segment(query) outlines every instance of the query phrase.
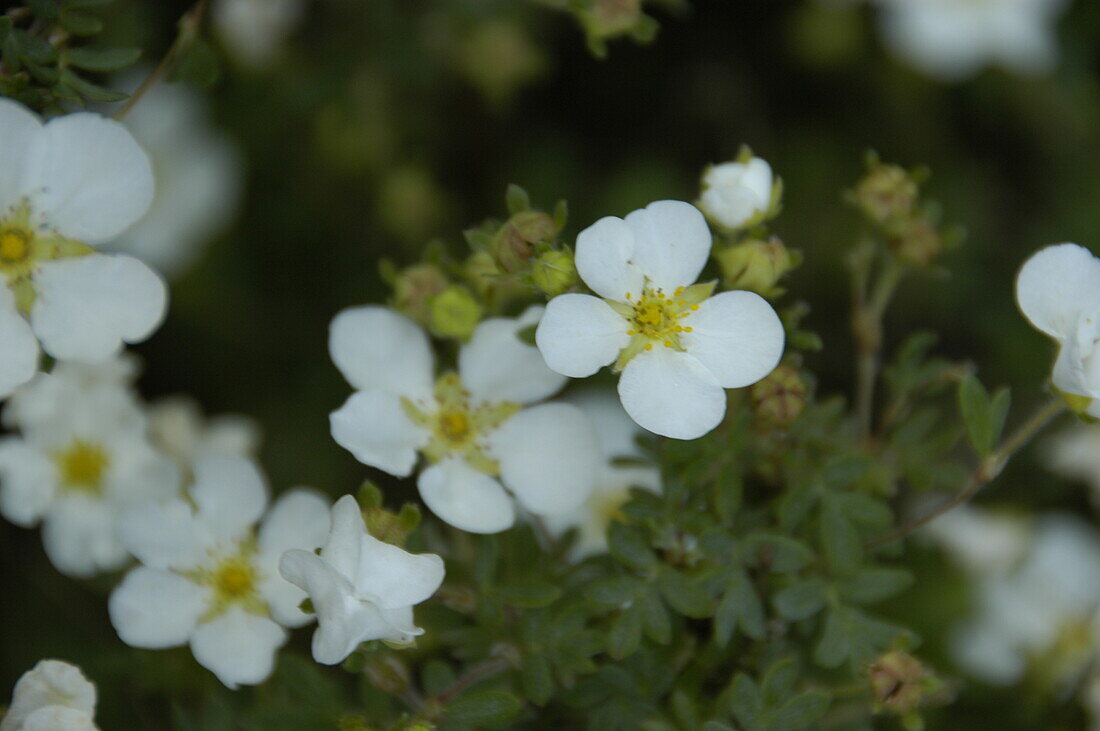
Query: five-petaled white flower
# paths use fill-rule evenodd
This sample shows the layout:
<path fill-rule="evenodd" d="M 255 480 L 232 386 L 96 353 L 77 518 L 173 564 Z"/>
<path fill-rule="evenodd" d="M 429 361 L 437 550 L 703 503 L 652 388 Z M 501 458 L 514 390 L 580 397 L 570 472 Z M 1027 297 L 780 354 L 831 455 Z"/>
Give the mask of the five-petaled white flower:
<path fill-rule="evenodd" d="M 21 435 L 0 439 L 0 513 L 17 525 L 30 527 L 41 521 L 44 547 L 51 562 L 65 575 L 85 577 L 122 566 L 128 555 L 117 534 L 117 524 L 122 512 L 140 501 L 170 497 L 178 488 L 179 472 L 169 459 L 157 452 L 148 441 L 144 417 L 129 384 L 128 362 L 115 360 L 97 367 L 73 363 L 58 364 L 50 374 L 41 374 L 15 393 L 5 413 L 5 423 L 21 430 Z"/>
<path fill-rule="evenodd" d="M 442 559 L 435 554 L 411 554 L 398 547 L 378 540 L 367 532 L 359 505 L 351 495 L 345 495 L 333 505 L 331 532 L 319 555 L 309 551 L 291 550 L 284 554 L 278 566 L 283 577 L 307 592 L 317 616 L 318 627 L 313 636 L 312 650 L 316 662 L 331 665 L 343 661 L 363 642 L 377 640 L 399 645 L 409 644 L 424 631 L 414 624 L 413 606 L 430 598 L 442 583 L 445 571 Z"/>
<path fill-rule="evenodd" d="M 77 667 L 62 660 L 40 660 L 33 668 L 22 675 L 14 686 L 12 701 L 0 722 L 0 731 L 97 731 L 94 718 L 97 695 L 95 687 Z"/>
<path fill-rule="evenodd" d="M 494 533 L 511 527 L 516 512 L 505 486 L 525 509 L 540 516 L 571 511 L 586 499 L 595 481 L 599 460 L 592 425 L 576 407 L 558 402 L 522 408 L 550 396 L 563 386 L 566 379 L 548 369 L 536 349 L 519 340 L 518 331 L 537 322 L 543 308 L 531 307 L 519 319 L 495 318 L 481 323 L 459 353 L 457 373 L 448 371 L 435 380 L 432 350 L 427 336 L 409 319 L 385 307 L 367 306 L 342 311 L 332 322 L 329 347 L 335 364 L 357 391 L 331 417 L 332 437 L 362 462 L 403 478 L 413 471 L 419 451 L 430 464 L 419 474 L 418 487 L 425 504 L 444 521 L 469 532 Z"/>
<path fill-rule="evenodd" d="M 163 280 L 143 263 L 129 256 L 98 254 L 93 247 L 116 237 L 147 212 L 155 190 L 149 159 L 122 124 L 91 113 L 69 114 L 43 124 L 36 116 L 14 101 L 0 99 L 0 344 L 0 398 L 32 377 L 38 368 L 39 346 L 55 359 L 100 362 L 117 353 L 123 343 L 145 340 L 163 319 L 167 296 Z"/>
<path fill-rule="evenodd" d="M 1057 57 L 1055 23 L 1067 4 L 1062 0 L 878 0 L 881 6 L 879 20 L 885 41 L 900 58 L 929 75 L 949 81 L 960 80 L 975 74 L 988 64 L 996 64 L 1018 74 L 1037 74 L 1050 70 Z"/>
<path fill-rule="evenodd" d="M 715 224 L 726 229 L 737 229 L 763 217 L 771 207 L 773 191 L 773 172 L 767 161 L 758 157 L 752 157 L 745 161 L 728 162 L 708 167 L 703 176 L 699 207 Z"/>
<path fill-rule="evenodd" d="M 607 531 L 611 521 L 620 518 L 622 505 L 629 499 L 631 488 L 638 488 L 657 493 L 661 491 L 660 470 L 655 465 L 644 463 L 644 456 L 634 439 L 642 432 L 624 411 L 615 395 L 609 390 L 586 389 L 568 395 L 563 399 L 580 407 L 596 427 L 599 445 L 604 458 L 601 471 L 593 491 L 584 504 L 568 514 L 548 516 L 544 522 L 553 535 L 560 535 L 573 528 L 577 528 L 577 536 L 569 556 L 576 561 L 608 550 Z"/>
<path fill-rule="evenodd" d="M 1053 368 L 1052 381 L 1054 386 L 1080 403 L 1072 405 L 1086 411 L 1091 416 L 1100 417 L 1100 367 L 1100 261 L 1084 248 L 1072 243 L 1065 243 L 1041 249 L 1023 265 L 1017 279 L 1016 294 L 1020 309 L 1032 325 L 1058 342 L 1060 349 Z"/>
<path fill-rule="evenodd" d="M 109 598 L 110 618 L 121 639 L 131 646 L 153 649 L 167 648 L 189 643 L 195 659 L 231 688 L 263 682 L 273 670 L 275 652 L 287 639 L 286 627 L 302 626 L 313 619 L 298 608 L 305 595 L 278 575 L 278 558 L 292 547 L 311 550 L 321 545 L 329 529 L 328 503 L 321 495 L 302 488 L 285 493 L 264 516 L 268 500 L 264 479 L 251 460 L 223 455 L 206 455 L 195 463 L 195 482 L 189 490 L 190 504 L 181 499 L 138 506 L 124 516 L 120 530 L 124 543 L 142 565 L 130 571 Z M 264 517 L 257 534 L 253 526 Z"/>
<path fill-rule="evenodd" d="M 695 439 L 719 425 L 726 411 L 725 388 L 745 387 L 765 377 L 778 363 L 783 351 L 784 330 L 776 313 L 763 297 L 748 291 L 729 291 L 712 296 L 714 283 L 694 284 L 706 263 L 713 241 L 703 215 L 692 205 L 677 201 L 658 201 L 624 218 L 604 217 L 580 233 L 576 243 L 576 265 L 581 278 L 599 297 L 582 294 L 564 294 L 551 300 L 536 332 L 536 342 L 551 370 L 575 378 L 591 376 L 608 363 L 621 373 L 618 389 L 625 411 L 644 429 L 672 438 Z"/>

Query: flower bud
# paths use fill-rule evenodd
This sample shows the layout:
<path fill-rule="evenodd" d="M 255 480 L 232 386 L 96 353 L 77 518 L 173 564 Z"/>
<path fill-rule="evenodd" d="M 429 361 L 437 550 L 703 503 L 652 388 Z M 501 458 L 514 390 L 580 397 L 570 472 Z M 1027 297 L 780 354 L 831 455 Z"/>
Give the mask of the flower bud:
<path fill-rule="evenodd" d="M 482 307 L 469 291 L 459 285 L 452 285 L 431 300 L 428 326 L 431 332 L 438 337 L 465 340 L 469 338 L 482 316 Z"/>
<path fill-rule="evenodd" d="M 756 224 L 765 219 L 773 208 L 773 191 L 774 183 L 772 170 L 766 160 L 749 155 L 747 159 L 710 166 L 704 173 L 699 207 L 712 222 L 725 229 L 734 230 Z"/>
<path fill-rule="evenodd" d="M 935 225 L 926 218 L 917 216 L 900 222 L 894 230 L 889 242 L 890 249 L 901 261 L 919 268 L 927 268 L 936 261 L 943 250 L 943 240 Z"/>
<path fill-rule="evenodd" d="M 504 223 L 493 237 L 491 245 L 493 254 L 500 266 L 509 274 L 525 269 L 536 254 L 535 244 L 552 242 L 558 233 L 558 226 L 549 214 L 535 210 L 525 210 L 517 213 Z"/>
<path fill-rule="evenodd" d="M 912 215 L 918 196 L 918 185 L 909 173 L 899 166 L 879 163 L 874 163 L 853 192 L 854 201 L 869 219 L 881 225 Z"/>
<path fill-rule="evenodd" d="M 405 663 L 391 653 L 377 653 L 372 655 L 365 665 L 364 672 L 371 684 L 384 693 L 392 695 L 399 695 L 408 689 L 410 678 L 409 671 Z"/>
<path fill-rule="evenodd" d="M 776 285 L 781 277 L 797 266 L 799 257 L 787 250 L 780 239 L 773 237 L 767 241 L 751 239 L 719 251 L 714 255 L 720 266 L 727 288 L 753 291 L 765 297 L 776 297 L 784 291 Z"/>
<path fill-rule="evenodd" d="M 891 651 L 880 657 L 868 670 L 868 674 L 877 704 L 899 715 L 907 715 L 918 709 L 925 693 L 929 675 L 920 661 L 907 653 L 900 651 Z"/>
<path fill-rule="evenodd" d="M 779 365 L 766 377 L 752 386 L 750 392 L 755 416 L 763 423 L 778 427 L 784 427 L 790 424 L 802 413 L 806 405 L 807 387 L 796 368 L 786 365 Z"/>
<path fill-rule="evenodd" d="M 544 252 L 534 263 L 531 276 L 534 283 L 543 293 L 551 298 L 563 293 L 577 284 L 579 279 L 572 251 L 551 251 Z"/>
<path fill-rule="evenodd" d="M 642 6 L 641 0 L 594 0 L 589 7 L 581 11 L 581 19 L 588 34 L 602 39 L 606 39 L 632 32 L 643 19 Z"/>
<path fill-rule="evenodd" d="M 430 314 L 432 299 L 444 291 L 448 285 L 447 277 L 440 268 L 432 264 L 418 264 L 402 270 L 397 276 L 393 284 L 395 309 L 422 324 L 427 322 Z"/>

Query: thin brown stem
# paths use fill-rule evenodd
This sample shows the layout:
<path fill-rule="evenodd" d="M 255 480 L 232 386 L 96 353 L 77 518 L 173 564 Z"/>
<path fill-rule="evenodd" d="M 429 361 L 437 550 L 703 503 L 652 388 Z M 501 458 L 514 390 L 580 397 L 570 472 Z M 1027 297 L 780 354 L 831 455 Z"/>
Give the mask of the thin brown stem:
<path fill-rule="evenodd" d="M 887 254 L 878 277 L 873 287 L 867 292 L 867 272 L 870 268 L 870 262 L 862 264 L 865 268 L 862 273 L 857 272 L 853 318 L 853 332 L 856 340 L 857 356 L 856 410 L 859 434 L 862 439 L 869 438 L 872 428 L 874 394 L 878 372 L 883 332 L 883 317 L 904 272 L 904 268 L 898 260 Z"/>

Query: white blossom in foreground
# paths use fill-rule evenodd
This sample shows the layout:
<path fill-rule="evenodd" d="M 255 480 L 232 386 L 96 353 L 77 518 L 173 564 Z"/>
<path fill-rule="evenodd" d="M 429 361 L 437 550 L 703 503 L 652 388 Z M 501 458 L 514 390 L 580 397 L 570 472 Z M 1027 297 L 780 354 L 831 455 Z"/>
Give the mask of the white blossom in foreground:
<path fill-rule="evenodd" d="M 1071 398 L 1071 405 L 1095 417 L 1100 417 L 1100 406 L 1096 400 L 1100 394 L 1100 261 L 1086 249 L 1070 242 L 1041 249 L 1023 265 L 1017 279 L 1016 296 L 1020 309 L 1032 325 L 1056 341 L 1060 349 L 1053 369 L 1052 382 L 1055 387 Z"/>
<path fill-rule="evenodd" d="M 1015 567 L 1028 549 L 1031 538 L 1031 527 L 1027 519 L 1019 516 L 994 513 L 969 505 L 965 505 L 954 508 L 946 514 L 937 518 L 922 530 L 922 534 L 941 546 L 950 557 L 964 569 L 974 575 L 981 576 L 997 573 L 1005 573 Z"/>
<path fill-rule="evenodd" d="M 21 435 L 0 439 L 0 511 L 9 521 L 27 528 L 41 522 L 44 547 L 52 563 L 64 574 L 83 578 L 122 566 L 128 555 L 116 532 L 121 513 L 139 502 L 172 496 L 179 485 L 179 473 L 171 461 L 156 451 L 147 440 L 145 421 L 131 390 L 117 379 L 124 366 L 115 361 L 97 367 L 60 363 L 53 373 L 40 375 L 13 396 L 11 408 L 5 410 L 5 422 L 21 429 Z"/>
<path fill-rule="evenodd" d="M 988 65 L 997 65 L 1019 74 L 1032 75 L 1049 71 L 1056 61 L 1058 52 L 1055 24 L 1067 4 L 1062 0 L 880 0 L 879 20 L 885 42 L 901 59 L 929 75 L 948 81 L 960 80 L 973 75 Z"/>
<path fill-rule="evenodd" d="M 291 548 L 311 550 L 321 545 L 329 529 L 328 502 L 311 490 L 295 489 L 283 495 L 265 515 L 268 499 L 263 477 L 251 460 L 210 454 L 198 460 L 188 502 L 180 499 L 137 507 L 125 515 L 121 527 L 122 540 L 142 565 L 130 571 L 108 599 L 111 621 L 122 640 L 135 648 L 162 649 L 189 643 L 195 659 L 229 687 L 263 682 L 273 670 L 275 653 L 288 637 L 284 627 L 300 627 L 313 619 L 297 608 L 306 595 L 278 575 L 279 556 Z M 254 526 L 263 518 L 257 533 Z"/>
<path fill-rule="evenodd" d="M 305 11 L 304 0 L 216 0 L 213 9 L 213 22 L 218 33 L 231 54 L 244 65 L 256 68 L 268 66 L 281 54 L 285 41 L 299 23 Z"/>
<path fill-rule="evenodd" d="M 148 158 L 121 123 L 90 113 L 69 114 L 43 124 L 37 116 L 13 101 L 0 99 L 0 344 L 0 398 L 35 375 L 40 347 L 56 359 L 98 363 L 118 352 L 123 344 L 144 341 L 162 321 L 166 306 L 166 289 L 160 277 L 139 260 L 125 255 L 97 253 L 93 247 L 115 238 L 146 213 L 154 194 L 153 176 Z"/>
<path fill-rule="evenodd" d="M 182 84 L 159 84 L 149 91 L 125 118 L 125 124 L 150 156 L 156 178 L 156 193 L 148 214 L 106 248 L 134 255 L 170 278 L 180 274 L 196 260 L 210 239 L 224 229 L 237 204 L 240 185 L 240 162 L 236 151 L 229 139 L 210 126 L 205 101 L 197 92 Z"/>
<path fill-rule="evenodd" d="M 721 227 L 732 230 L 741 228 L 753 221 L 761 219 L 771 208 L 773 191 L 773 172 L 768 162 L 758 157 L 750 157 L 745 161 L 726 162 L 708 167 L 703 175 L 699 207 L 709 219 Z"/>
<path fill-rule="evenodd" d="M 552 534 L 560 535 L 576 527 L 578 534 L 569 556 L 576 561 L 608 550 L 607 531 L 611 521 L 621 518 L 621 507 L 629 498 L 631 488 L 638 488 L 657 493 L 661 491 L 660 471 L 656 466 L 643 463 L 644 456 L 634 440 L 642 432 L 624 411 L 615 395 L 609 391 L 589 389 L 568 395 L 565 400 L 580 407 L 596 427 L 597 440 L 604 459 L 592 493 L 582 505 L 570 513 L 548 516 L 544 522 Z M 615 460 L 627 460 L 629 464 L 617 464 Z"/>
<path fill-rule="evenodd" d="M 97 731 L 94 716 L 97 697 L 96 688 L 76 666 L 57 660 L 42 660 L 19 678 L 13 690 L 12 702 L 0 722 L 0 731 Z"/>
<path fill-rule="evenodd" d="M 411 474 L 421 453 L 429 464 L 418 477 L 419 492 L 427 507 L 443 520 L 465 531 L 495 534 L 512 526 L 516 511 L 509 493 L 529 512 L 540 515 L 570 512 L 586 500 L 594 485 L 600 460 L 592 425 L 578 408 L 557 402 L 524 407 L 551 396 L 562 387 L 566 379 L 548 369 L 536 349 L 519 340 L 518 331 L 537 322 L 543 308 L 531 307 L 518 319 L 496 318 L 480 323 L 458 356 L 458 371 L 434 378 L 434 360 L 429 339 L 413 321 L 385 307 L 369 306 L 345 310 L 332 321 L 329 349 L 336 366 L 357 390 L 330 418 L 333 438 L 362 462 L 403 478 Z"/>
<path fill-rule="evenodd" d="M 1050 469 L 1066 477 L 1085 482 L 1091 489 L 1094 505 L 1100 507 L 1100 426 L 1089 424 L 1078 424 L 1053 436 L 1045 444 L 1046 462 Z"/>
<path fill-rule="evenodd" d="M 231 414 L 205 417 L 199 404 L 191 398 L 176 396 L 162 399 L 147 408 L 150 439 L 160 451 L 174 459 L 185 472 L 190 471 L 193 464 L 204 455 L 213 454 L 247 457 L 256 457 L 260 446 L 260 428 L 254 421 L 246 416 Z"/>
<path fill-rule="evenodd" d="M 726 410 L 725 388 L 745 387 L 765 377 L 779 362 L 785 341 L 780 319 L 767 301 L 755 293 L 744 291 L 723 292 L 712 296 L 714 283 L 694 284 L 709 256 L 712 238 L 703 215 L 692 204 L 676 201 L 658 201 L 621 219 L 607 216 L 581 232 L 576 243 L 576 267 L 582 279 L 599 297 L 571 293 L 552 298 L 538 327 L 535 340 L 550 369 L 573 378 L 589 377 L 609 363 L 621 376 L 617 387 L 625 410 L 640 426 L 654 433 L 678 439 L 695 439 L 720 424 Z"/>
<path fill-rule="evenodd" d="M 411 554 L 398 547 L 378 540 L 367 532 L 359 504 L 348 494 L 333 505 L 331 533 L 320 554 L 302 550 L 289 550 L 283 556 L 278 567 L 285 578 L 308 594 L 317 616 L 318 627 L 313 636 L 312 650 L 316 662 L 331 665 L 344 661 L 362 642 L 377 640 L 399 645 L 409 644 L 424 631 L 414 624 L 413 606 L 430 598 L 442 583 L 445 571 L 442 559 L 435 554 Z"/>

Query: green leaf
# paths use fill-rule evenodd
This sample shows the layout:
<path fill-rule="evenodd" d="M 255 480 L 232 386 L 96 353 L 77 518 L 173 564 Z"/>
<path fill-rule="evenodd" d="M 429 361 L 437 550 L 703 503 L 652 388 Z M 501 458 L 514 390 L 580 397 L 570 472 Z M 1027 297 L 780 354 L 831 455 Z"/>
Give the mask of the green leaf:
<path fill-rule="evenodd" d="M 521 681 L 524 694 L 529 701 L 539 706 L 546 705 L 553 693 L 553 679 L 549 663 L 543 655 L 536 653 L 528 653 L 524 655 L 521 671 Z"/>
<path fill-rule="evenodd" d="M 103 22 L 98 18 L 87 13 L 70 11 L 68 10 L 60 15 L 60 22 L 61 26 L 72 34 L 79 36 L 90 36 L 100 33 L 103 29 Z"/>
<path fill-rule="evenodd" d="M 108 48 L 104 49 L 84 48 L 73 48 L 65 51 L 65 59 L 69 65 L 91 71 L 104 72 L 113 72 L 130 66 L 140 58 L 142 52 L 141 48 Z"/>
<path fill-rule="evenodd" d="M 792 693 L 799 676 L 799 667 L 793 657 L 784 657 L 773 663 L 766 672 L 762 681 L 762 691 L 764 704 L 769 706 L 776 705 L 787 699 Z"/>
<path fill-rule="evenodd" d="M 831 702 L 829 694 L 823 691 L 812 690 L 800 694 L 788 700 L 776 710 L 767 715 L 768 728 L 777 731 L 794 731 L 808 728 L 826 712 Z"/>
<path fill-rule="evenodd" d="M 38 18 L 47 23 L 52 23 L 56 21 L 59 13 L 59 8 L 56 0 L 25 0 L 25 4 L 30 7 Z"/>
<path fill-rule="evenodd" d="M 785 535 L 762 532 L 753 532 L 745 538 L 743 548 L 750 555 L 755 565 L 768 569 L 774 573 L 789 573 L 799 571 L 813 560 L 813 552 L 809 547 L 800 541 Z"/>
<path fill-rule="evenodd" d="M 67 9 L 83 9 L 108 5 L 116 1 L 114 0 L 63 0 L 63 7 Z"/>
<path fill-rule="evenodd" d="M 891 597 L 907 589 L 914 581 L 913 575 L 908 571 L 901 569 L 881 568 L 863 570 L 841 582 L 838 586 L 841 597 L 852 603 L 859 604 L 867 604 L 877 602 Z"/>
<path fill-rule="evenodd" d="M 765 619 L 763 605 L 757 592 L 746 572 L 738 571 L 733 577 L 715 612 L 714 623 L 715 640 L 724 647 L 731 637 L 735 628 L 739 626 L 744 634 L 753 639 L 762 639 L 765 634 Z"/>
<path fill-rule="evenodd" d="M 734 678 L 729 688 L 723 695 L 727 696 L 730 711 L 741 725 L 749 729 L 759 728 L 757 721 L 761 711 L 762 701 L 760 689 L 747 675 L 741 673 Z"/>
<path fill-rule="evenodd" d="M 900 637 L 908 634 L 904 629 L 878 619 L 872 618 L 857 609 L 841 605 L 833 608 L 828 612 L 821 637 L 813 652 L 814 662 L 825 668 L 836 668 L 847 660 L 857 667 L 868 661 L 891 645 Z"/>
<path fill-rule="evenodd" d="M 20 30 L 14 30 L 10 37 L 14 39 L 17 45 L 17 52 L 29 62 L 46 65 L 57 61 L 57 51 L 49 42 Z"/>
<path fill-rule="evenodd" d="M 960 412 L 972 447 L 979 456 L 985 457 L 991 453 L 1002 428 L 1009 403 L 1009 395 L 1006 389 L 999 390 L 997 394 L 998 403 L 994 406 L 985 388 L 975 376 L 967 375 L 960 381 L 958 389 L 958 400 Z"/>
<path fill-rule="evenodd" d="M 653 641 L 659 644 L 668 644 L 671 639 L 671 622 L 668 611 L 658 595 L 654 590 L 643 594 L 638 600 L 640 608 L 643 614 L 646 635 Z"/>
<path fill-rule="evenodd" d="M 826 600 L 826 582 L 819 578 L 811 578 L 791 585 L 780 590 L 773 596 L 772 603 L 779 615 L 785 619 L 792 621 L 799 621 L 807 618 L 815 614 L 824 608 Z"/>
<path fill-rule="evenodd" d="M 589 585 L 585 590 L 585 596 L 594 603 L 609 608 L 618 608 L 628 604 L 634 600 L 642 586 L 639 580 L 630 576 L 617 576 Z"/>
<path fill-rule="evenodd" d="M 461 695 L 447 706 L 446 713 L 448 718 L 456 722 L 478 725 L 506 723 L 515 717 L 521 709 L 521 702 L 512 694 L 498 690 L 488 690 L 477 692 L 472 692 Z"/>
<path fill-rule="evenodd" d="M 67 70 L 62 72 L 61 83 L 70 88 L 88 100 L 96 102 L 114 102 L 127 98 L 127 94 L 110 90 L 87 81 L 81 78 L 71 71 Z"/>
<path fill-rule="evenodd" d="M 613 521 L 608 531 L 608 537 L 609 549 L 612 556 L 622 563 L 637 570 L 646 570 L 652 568 L 657 562 L 657 557 L 649 546 L 641 530 L 635 527 L 617 521 Z"/>
<path fill-rule="evenodd" d="M 828 563 L 833 570 L 840 573 L 846 573 L 855 569 L 862 557 L 862 549 L 859 534 L 835 495 L 829 494 L 823 502 L 820 515 L 819 531 L 821 543 Z"/>
<path fill-rule="evenodd" d="M 1011 393 L 1008 387 L 1001 387 L 995 391 L 990 407 L 990 425 L 992 436 L 992 445 L 995 446 L 1000 440 L 1011 403 Z"/>
<path fill-rule="evenodd" d="M 866 494 L 850 492 L 832 495 L 831 499 L 837 503 L 851 521 L 871 530 L 880 531 L 890 526 L 893 520 L 893 513 L 883 500 Z"/>
<path fill-rule="evenodd" d="M 637 606 L 633 606 L 620 613 L 613 621 L 608 636 L 608 651 L 614 659 L 621 660 L 633 654 L 638 648 L 641 642 L 643 626 L 643 610 Z"/>
<path fill-rule="evenodd" d="M 170 76 L 170 80 L 177 80 L 186 81 L 200 88 L 208 88 L 217 82 L 220 76 L 220 66 L 217 54 L 212 45 L 203 38 L 198 38 L 181 53 Z"/>
<path fill-rule="evenodd" d="M 521 186 L 514 184 L 509 184 L 506 193 L 506 203 L 509 213 L 513 215 L 530 209 L 530 199 L 528 194 Z"/>
<path fill-rule="evenodd" d="M 705 618 L 710 617 L 713 610 L 713 600 L 711 595 L 706 591 L 701 582 L 688 577 L 682 573 L 669 567 L 663 567 L 658 577 L 657 584 L 662 596 L 669 605 L 680 614 L 693 618 Z"/>
<path fill-rule="evenodd" d="M 557 586 L 548 582 L 532 579 L 499 588 L 499 593 L 504 602 L 512 606 L 527 609 L 534 609 L 543 607 L 553 603 L 561 596 L 562 590 Z"/>

